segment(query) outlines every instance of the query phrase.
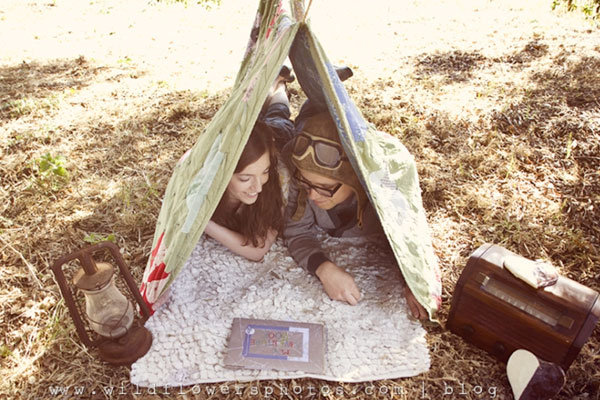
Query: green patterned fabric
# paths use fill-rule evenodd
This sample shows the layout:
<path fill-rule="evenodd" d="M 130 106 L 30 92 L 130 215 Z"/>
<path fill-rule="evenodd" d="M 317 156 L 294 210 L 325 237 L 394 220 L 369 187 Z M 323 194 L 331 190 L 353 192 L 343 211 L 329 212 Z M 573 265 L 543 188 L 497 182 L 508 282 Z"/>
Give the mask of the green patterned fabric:
<path fill-rule="evenodd" d="M 441 286 L 437 260 L 433 252 L 422 202 L 415 163 L 413 158 L 397 138 L 378 131 L 364 120 L 349 97 L 308 25 L 302 21 L 293 21 L 283 11 L 281 0 L 261 0 L 248 47 L 236 79 L 231 96 L 198 139 L 197 143 L 179 161 L 168 184 L 156 228 L 152 252 L 144 274 L 141 292 L 152 310 L 158 306 L 163 295 L 183 266 L 199 239 L 225 190 L 271 86 L 288 54 L 300 84 L 312 102 L 328 110 L 335 120 L 341 140 L 354 168 L 378 214 L 406 281 L 418 300 L 426 309 L 433 321 L 441 300 Z M 291 6 L 295 16 L 303 16 L 297 1 L 292 1 Z"/>

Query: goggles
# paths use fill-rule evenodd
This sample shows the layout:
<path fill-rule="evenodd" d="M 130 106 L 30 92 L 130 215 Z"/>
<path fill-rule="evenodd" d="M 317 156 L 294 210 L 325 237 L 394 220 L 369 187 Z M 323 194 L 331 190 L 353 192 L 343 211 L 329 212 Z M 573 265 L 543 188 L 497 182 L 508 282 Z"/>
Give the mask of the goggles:
<path fill-rule="evenodd" d="M 299 186 L 310 192 L 311 189 L 316 191 L 319 194 L 326 197 L 333 197 L 335 194 L 343 185 L 342 183 L 338 183 L 335 187 L 331 188 L 325 188 L 314 185 L 302 177 L 302 176 L 297 169 L 293 175 L 293 179 L 297 182 Z"/>
<path fill-rule="evenodd" d="M 296 137 L 292 153 L 295 158 L 300 159 L 304 158 L 311 151 L 315 163 L 321 167 L 331 169 L 338 169 L 343 160 L 348 161 L 348 158 L 344 156 L 344 153 L 342 147 L 334 141 L 309 135 L 305 132 L 302 132 Z"/>

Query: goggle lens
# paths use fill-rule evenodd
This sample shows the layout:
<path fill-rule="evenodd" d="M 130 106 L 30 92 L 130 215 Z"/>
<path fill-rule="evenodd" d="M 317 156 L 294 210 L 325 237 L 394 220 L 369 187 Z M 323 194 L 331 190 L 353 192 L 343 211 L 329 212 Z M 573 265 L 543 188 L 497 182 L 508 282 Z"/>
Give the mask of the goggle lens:
<path fill-rule="evenodd" d="M 293 156 L 300 158 L 304 156 L 309 150 L 309 148 L 313 148 L 313 159 L 317 165 L 332 169 L 339 167 L 342 161 L 347 158 L 343 156 L 343 151 L 339 145 L 321 140 L 312 138 L 305 133 L 300 133 L 295 140 L 293 151 Z"/>
<path fill-rule="evenodd" d="M 301 134 L 302 135 L 298 135 L 295 141 L 293 152 L 294 155 L 299 157 L 303 155 L 307 150 L 310 145 L 312 140 L 306 136 Z"/>
<path fill-rule="evenodd" d="M 338 166 L 341 160 L 341 156 L 340 151 L 337 147 L 321 142 L 316 142 L 313 147 L 315 151 L 315 156 L 316 160 L 319 164 L 330 168 L 334 168 Z"/>

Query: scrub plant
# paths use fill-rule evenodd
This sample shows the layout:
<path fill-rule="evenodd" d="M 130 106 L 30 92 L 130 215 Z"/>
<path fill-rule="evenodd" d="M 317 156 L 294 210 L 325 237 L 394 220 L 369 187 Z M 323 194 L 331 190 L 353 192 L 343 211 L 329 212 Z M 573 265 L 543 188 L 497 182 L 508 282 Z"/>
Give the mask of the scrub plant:
<path fill-rule="evenodd" d="M 116 236 L 112 233 L 105 236 L 95 233 L 92 232 L 84 237 L 84 241 L 93 245 L 101 242 L 108 241 L 115 243 L 116 243 Z"/>
<path fill-rule="evenodd" d="M 579 10 L 589 19 L 600 20 L 600 0 L 585 0 L 581 1 L 571 0 L 553 0 L 552 7 L 553 11 L 559 6 L 564 4 L 568 12 Z"/>
<path fill-rule="evenodd" d="M 36 183 L 41 187 L 55 191 L 59 189 L 68 179 L 68 172 L 64 166 L 65 160 L 62 155 L 53 156 L 51 153 L 46 153 L 36 160 L 35 161 L 35 165 L 37 169 L 37 175 Z"/>

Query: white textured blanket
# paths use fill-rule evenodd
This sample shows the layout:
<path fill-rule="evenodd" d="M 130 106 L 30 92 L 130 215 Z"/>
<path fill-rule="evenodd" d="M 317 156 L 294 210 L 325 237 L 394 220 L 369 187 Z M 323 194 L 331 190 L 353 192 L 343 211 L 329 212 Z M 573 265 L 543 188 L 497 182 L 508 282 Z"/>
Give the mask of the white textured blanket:
<path fill-rule="evenodd" d="M 131 382 L 139 386 L 175 386 L 228 381 L 245 381 L 310 377 L 341 382 L 353 382 L 414 376 L 429 369 L 430 361 L 425 339 L 425 332 L 420 323 L 409 320 L 400 282 L 400 273 L 390 252 L 366 238 L 342 239 L 323 237 L 323 245 L 331 259 L 354 275 L 363 297 L 356 307 L 329 299 L 317 278 L 311 276 L 295 264 L 279 240 L 261 263 L 251 262 L 233 254 L 216 242 L 203 236 L 171 289 L 170 298 L 146 323 L 154 338 L 150 351 L 131 366 Z M 227 341 L 233 317 L 238 317 L 324 323 L 327 330 L 326 370 L 324 375 L 266 370 L 226 369 L 223 363 Z"/>

